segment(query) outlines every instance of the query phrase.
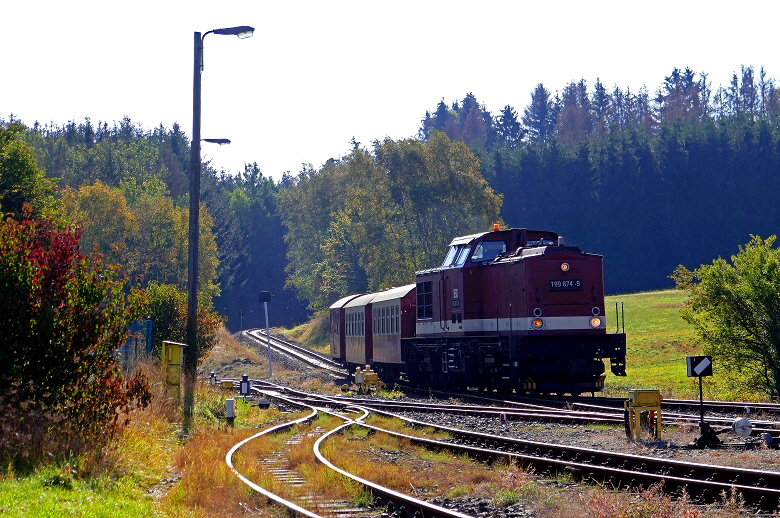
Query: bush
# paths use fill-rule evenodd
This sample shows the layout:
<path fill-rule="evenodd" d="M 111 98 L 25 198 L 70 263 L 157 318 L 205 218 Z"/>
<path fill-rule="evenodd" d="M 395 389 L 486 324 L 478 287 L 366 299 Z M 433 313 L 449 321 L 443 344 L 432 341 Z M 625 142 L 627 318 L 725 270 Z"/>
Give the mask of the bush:
<path fill-rule="evenodd" d="M 0 457 L 9 460 L 35 462 L 47 453 L 58 455 L 75 454 L 113 437 L 122 412 L 127 413 L 135 405 L 145 406 L 151 396 L 146 378 L 140 373 L 127 381 L 121 374 L 112 352 L 125 341 L 129 310 L 123 290 L 124 282 L 117 279 L 116 267 L 105 265 L 100 255 L 83 256 L 78 245 L 80 231 L 76 228 L 59 228 L 48 220 L 15 220 L 7 216 L 0 224 L 0 362 L 4 369 L 0 382 Z"/>

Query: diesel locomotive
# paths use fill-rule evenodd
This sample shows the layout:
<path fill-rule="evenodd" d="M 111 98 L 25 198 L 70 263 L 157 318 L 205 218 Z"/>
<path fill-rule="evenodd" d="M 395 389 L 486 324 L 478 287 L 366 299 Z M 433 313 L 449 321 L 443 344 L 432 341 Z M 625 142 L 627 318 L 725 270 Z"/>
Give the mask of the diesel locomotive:
<path fill-rule="evenodd" d="M 512 228 L 501 231 L 496 225 L 492 231 L 455 238 L 450 244 L 441 266 L 416 273 L 416 283 L 376 293 L 358 294 L 342 298 L 330 307 L 331 356 L 351 368 L 370 364 L 385 382 L 402 378 L 419 386 L 457 389 L 474 388 L 532 394 L 573 394 L 603 391 L 606 376 L 605 360 L 609 360 L 611 373 L 625 377 L 625 333 L 607 333 L 605 314 L 602 256 L 583 252 L 577 246 L 566 246 L 555 232 Z"/>

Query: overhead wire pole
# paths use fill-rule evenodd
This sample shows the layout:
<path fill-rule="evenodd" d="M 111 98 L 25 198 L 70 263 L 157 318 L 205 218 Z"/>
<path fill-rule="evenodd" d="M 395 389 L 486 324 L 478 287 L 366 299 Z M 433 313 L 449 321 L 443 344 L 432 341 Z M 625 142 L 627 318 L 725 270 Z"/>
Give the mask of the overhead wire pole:
<path fill-rule="evenodd" d="M 203 42 L 206 36 L 211 33 L 222 35 L 235 35 L 242 39 L 252 36 L 254 29 L 248 25 L 211 30 L 202 35 L 199 31 L 194 33 L 193 105 L 192 134 L 189 179 L 189 220 L 188 243 L 188 300 L 186 334 L 187 346 L 184 353 L 183 371 L 184 383 L 184 432 L 189 433 L 194 404 L 194 389 L 197 364 L 197 307 L 199 256 L 198 252 L 199 236 L 199 218 L 201 159 L 201 76 L 203 69 Z M 228 143 L 228 139 L 205 139 L 220 144 Z"/>

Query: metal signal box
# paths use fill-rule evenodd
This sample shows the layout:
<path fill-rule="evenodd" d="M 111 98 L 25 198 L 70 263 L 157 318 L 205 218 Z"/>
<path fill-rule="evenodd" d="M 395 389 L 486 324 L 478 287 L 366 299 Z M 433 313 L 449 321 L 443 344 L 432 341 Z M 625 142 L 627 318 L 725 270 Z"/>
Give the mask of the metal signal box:
<path fill-rule="evenodd" d="M 660 391 L 651 389 L 631 389 L 629 392 L 629 399 L 625 401 L 624 406 L 626 413 L 626 417 L 627 433 L 629 437 L 637 440 L 641 440 L 641 434 L 643 413 L 645 413 L 646 423 L 647 427 L 652 428 L 655 439 L 660 439 L 662 423 Z"/>
<path fill-rule="evenodd" d="M 629 395 L 631 406 L 638 407 L 659 407 L 661 403 L 660 390 L 644 389 L 630 389 Z"/>
<path fill-rule="evenodd" d="M 165 381 L 167 385 L 178 387 L 181 383 L 181 377 L 183 358 L 183 349 L 187 344 L 170 341 L 163 341 L 161 354 L 163 371 L 165 375 Z"/>

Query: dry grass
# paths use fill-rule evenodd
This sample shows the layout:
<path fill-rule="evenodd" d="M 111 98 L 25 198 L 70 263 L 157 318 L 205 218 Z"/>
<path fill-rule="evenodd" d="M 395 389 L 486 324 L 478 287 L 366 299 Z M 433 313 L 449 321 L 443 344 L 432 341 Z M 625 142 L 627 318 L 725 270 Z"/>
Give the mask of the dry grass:
<path fill-rule="evenodd" d="M 265 497 L 260 496 L 240 480 L 225 463 L 225 455 L 235 444 L 263 429 L 278 423 L 293 420 L 304 414 L 285 415 L 273 409 L 261 410 L 236 398 L 236 412 L 235 427 L 229 426 L 215 417 L 215 413 L 224 409 L 225 398 L 235 396 L 216 387 L 199 386 L 196 395 L 196 432 L 178 450 L 173 460 L 173 472 L 181 474 L 180 480 L 166 495 L 162 503 L 162 509 L 173 514 L 181 513 L 208 516 L 230 516 L 244 514 L 259 509 L 266 509 Z M 247 447 L 243 447 L 233 456 L 234 465 L 256 464 Z M 254 478 L 240 469 L 245 475 L 262 486 L 269 481 L 264 478 Z"/>
<path fill-rule="evenodd" d="M 329 353 L 329 318 L 327 313 L 315 316 L 305 323 L 290 329 L 275 329 L 271 332 L 282 334 L 288 339 L 304 344 L 321 353 Z"/>
<path fill-rule="evenodd" d="M 210 430 L 204 433 L 198 433 L 187 442 L 176 455 L 174 466 L 177 471 L 183 473 L 181 479 L 168 493 L 162 503 L 163 509 L 172 513 L 189 512 L 195 515 L 211 516 L 215 515 L 230 516 L 242 514 L 245 505 L 250 508 L 263 507 L 265 498 L 261 498 L 250 488 L 238 479 L 225 463 L 225 454 L 235 443 L 256 432 L 250 429 L 240 431 L 224 430 Z"/>
<path fill-rule="evenodd" d="M 264 349 L 245 345 L 238 340 L 223 327 L 217 333 L 217 342 L 198 368 L 199 376 L 205 379 L 213 370 L 218 378 L 239 378 L 246 373 L 250 379 L 269 378 L 268 358 Z M 296 374 L 284 368 L 277 363 L 273 363 L 274 377 Z"/>
<path fill-rule="evenodd" d="M 489 497 L 497 491 L 510 489 L 528 475 L 505 464 L 497 463 L 491 467 L 481 464 L 465 456 L 457 456 L 445 453 L 436 453 L 412 444 L 406 439 L 379 432 L 365 435 L 354 433 L 338 435 L 327 442 L 322 449 L 325 456 L 338 467 L 379 484 L 420 497 L 442 497 L 467 495 Z"/>

